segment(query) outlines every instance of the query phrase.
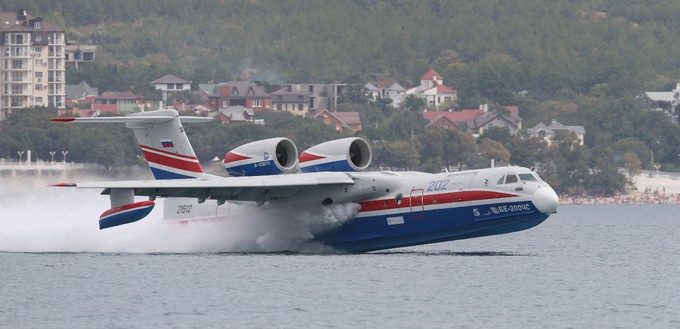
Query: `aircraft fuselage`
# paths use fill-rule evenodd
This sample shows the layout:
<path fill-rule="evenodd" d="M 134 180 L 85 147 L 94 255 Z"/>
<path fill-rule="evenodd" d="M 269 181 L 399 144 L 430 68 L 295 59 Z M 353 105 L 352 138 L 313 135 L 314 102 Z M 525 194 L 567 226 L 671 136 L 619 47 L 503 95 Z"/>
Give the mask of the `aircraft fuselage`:
<path fill-rule="evenodd" d="M 457 172 L 434 174 L 415 172 L 392 172 L 348 173 L 356 182 L 342 190 L 332 187 L 297 191 L 294 195 L 277 196 L 274 191 L 267 201 L 269 208 L 290 208 L 312 204 L 328 206 L 332 204 L 355 203 L 361 207 L 354 218 L 339 228 L 319 234 L 315 239 L 339 250 L 358 252 L 469 238 L 513 232 L 530 228 L 540 223 L 557 210 L 558 199 L 551 187 L 540 179 L 537 174 L 526 168 L 510 166 Z M 165 209 L 175 219 L 190 219 L 198 214 L 201 208 L 209 207 L 208 217 L 225 218 L 235 214 L 243 216 L 247 214 L 249 206 L 237 205 L 237 211 L 232 203 L 216 207 L 214 203 L 196 204 L 175 203 Z M 189 199 L 185 202 L 196 202 Z"/>

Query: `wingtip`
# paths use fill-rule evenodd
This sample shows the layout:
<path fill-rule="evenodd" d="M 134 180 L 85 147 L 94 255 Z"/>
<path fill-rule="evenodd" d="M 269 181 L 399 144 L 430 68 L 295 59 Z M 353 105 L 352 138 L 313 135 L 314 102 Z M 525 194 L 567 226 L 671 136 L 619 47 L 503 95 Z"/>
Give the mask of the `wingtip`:
<path fill-rule="evenodd" d="M 75 183 L 58 183 L 56 184 L 52 184 L 48 186 L 55 187 L 77 187 L 77 184 Z"/>
<path fill-rule="evenodd" d="M 76 120 L 75 118 L 69 117 L 66 117 L 62 118 L 49 118 L 50 121 L 59 122 L 71 122 Z"/>

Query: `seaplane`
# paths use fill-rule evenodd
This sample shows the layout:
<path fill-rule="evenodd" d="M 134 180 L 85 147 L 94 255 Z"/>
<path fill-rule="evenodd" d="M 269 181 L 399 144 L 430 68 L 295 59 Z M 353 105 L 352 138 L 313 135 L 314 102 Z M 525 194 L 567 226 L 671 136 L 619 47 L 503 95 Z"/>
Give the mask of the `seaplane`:
<path fill-rule="evenodd" d="M 232 213 L 248 214 L 248 210 L 260 207 L 293 209 L 309 207 L 329 207 L 340 204 L 359 205 L 352 218 L 338 227 L 314 235 L 311 239 L 339 251 L 362 252 L 510 233 L 528 229 L 541 223 L 557 210 L 559 202 L 556 192 L 531 169 L 515 166 L 494 167 L 482 169 L 436 173 L 389 171 L 367 172 L 373 154 L 368 142 L 360 137 L 343 138 L 319 144 L 300 153 L 292 140 L 283 137 L 258 140 L 238 147 L 226 153 L 222 164 L 228 175 L 221 176 L 204 172 L 185 132 L 184 123 L 207 122 L 212 118 L 181 116 L 174 109 L 161 109 L 119 117 L 66 118 L 62 117 L 49 119 L 58 122 L 87 123 L 121 123 L 132 130 L 155 179 L 119 181 L 61 183 L 54 186 L 103 189 L 102 195 L 109 195 L 111 208 L 103 212 L 99 219 L 99 229 L 107 229 L 136 222 L 147 216 L 153 209 L 157 198 L 164 198 L 164 217 L 175 221 L 190 222 L 194 220 L 228 220 Z"/>

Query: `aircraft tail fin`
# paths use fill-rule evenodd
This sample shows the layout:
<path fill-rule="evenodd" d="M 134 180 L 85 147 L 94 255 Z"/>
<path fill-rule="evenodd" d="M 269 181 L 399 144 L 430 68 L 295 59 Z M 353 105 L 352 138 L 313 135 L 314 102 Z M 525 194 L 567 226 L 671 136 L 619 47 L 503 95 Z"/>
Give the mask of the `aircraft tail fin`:
<path fill-rule="evenodd" d="M 92 123 L 125 123 L 126 127 L 132 129 L 155 178 L 159 180 L 206 177 L 213 176 L 204 173 L 181 123 L 186 122 L 202 122 L 211 121 L 211 118 L 195 117 L 181 117 L 174 109 L 163 109 L 153 111 L 136 113 L 123 117 L 61 118 L 54 118 L 49 120 L 61 122 Z"/>

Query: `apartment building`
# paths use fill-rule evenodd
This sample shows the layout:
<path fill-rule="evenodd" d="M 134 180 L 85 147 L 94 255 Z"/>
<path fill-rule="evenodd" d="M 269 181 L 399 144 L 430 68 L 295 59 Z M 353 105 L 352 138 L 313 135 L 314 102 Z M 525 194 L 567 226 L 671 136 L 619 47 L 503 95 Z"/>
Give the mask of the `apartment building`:
<path fill-rule="evenodd" d="M 0 12 L 0 60 L 0 120 L 4 120 L 12 111 L 37 106 L 43 106 L 61 109 L 65 107 L 65 31 L 58 28 L 38 17 L 30 15 L 23 9 L 16 12 Z"/>

